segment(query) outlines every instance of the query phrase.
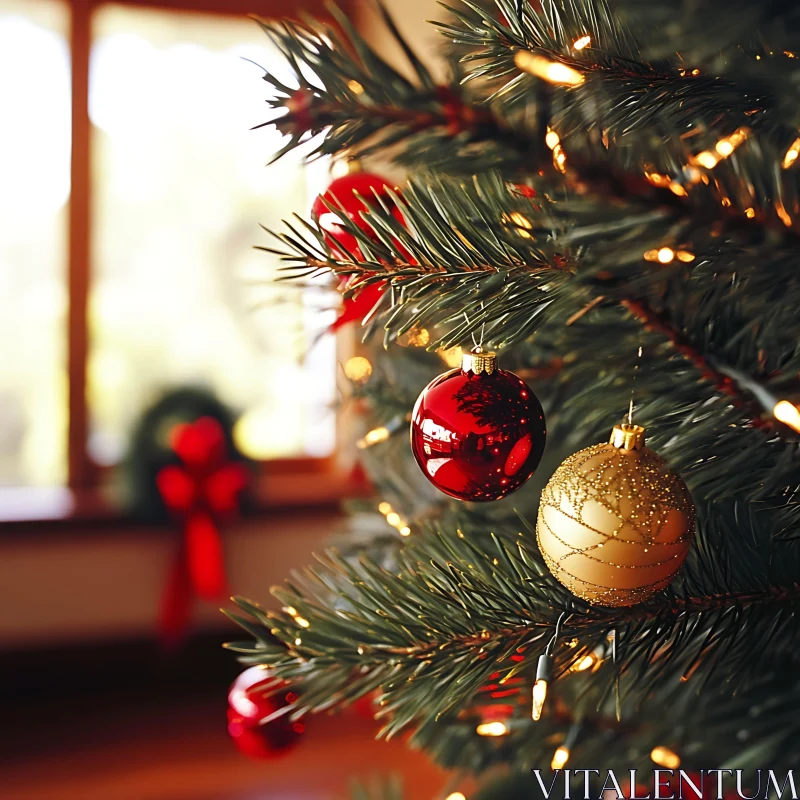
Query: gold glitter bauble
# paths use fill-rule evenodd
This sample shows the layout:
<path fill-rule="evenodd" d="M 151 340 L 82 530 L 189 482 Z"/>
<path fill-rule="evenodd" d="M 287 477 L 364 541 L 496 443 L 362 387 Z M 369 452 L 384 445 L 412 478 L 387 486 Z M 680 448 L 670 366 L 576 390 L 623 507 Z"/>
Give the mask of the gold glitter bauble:
<path fill-rule="evenodd" d="M 537 540 L 544 559 L 554 576 L 575 595 L 593 604 L 612 607 L 630 606 L 645 600 L 670 583 L 685 559 L 695 533 L 695 511 L 689 491 L 682 479 L 670 470 L 662 458 L 644 446 L 644 429 L 633 424 L 614 427 L 610 443 L 589 447 L 567 458 L 550 479 L 542 494 L 537 524 Z"/>

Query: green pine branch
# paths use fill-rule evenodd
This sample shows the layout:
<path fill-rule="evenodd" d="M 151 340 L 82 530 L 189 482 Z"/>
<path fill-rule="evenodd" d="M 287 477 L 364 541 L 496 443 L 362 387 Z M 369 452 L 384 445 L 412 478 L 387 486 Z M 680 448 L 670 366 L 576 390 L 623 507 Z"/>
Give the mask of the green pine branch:
<path fill-rule="evenodd" d="M 566 675 L 570 666 L 614 635 L 614 655 L 591 679 L 599 700 L 620 685 L 625 698 L 645 698 L 652 688 L 678 674 L 701 683 L 715 676 L 733 690 L 751 685 L 771 662 L 791 653 L 798 626 L 799 586 L 789 579 L 783 584 L 753 568 L 752 549 L 740 540 L 722 557 L 701 530 L 700 539 L 710 550 L 695 552 L 679 583 L 647 603 L 621 610 L 592 607 L 575 598 L 551 577 L 527 533 L 514 545 L 494 537 L 490 550 L 471 542 L 469 533 L 423 539 L 398 556 L 399 569 L 391 572 L 367 561 L 347 562 L 330 552 L 321 564 L 273 591 L 290 613 L 267 613 L 240 598 L 238 604 L 256 618 L 247 630 L 265 629 L 253 646 L 237 645 L 247 663 L 269 663 L 281 677 L 302 681 L 303 691 L 296 712 L 329 709 L 380 688 L 386 723 L 383 733 L 390 736 L 410 724 L 420 729 L 462 711 L 485 684 L 530 675 L 553 632 L 556 617 L 566 612 L 559 648 L 555 650 L 555 675 Z"/>

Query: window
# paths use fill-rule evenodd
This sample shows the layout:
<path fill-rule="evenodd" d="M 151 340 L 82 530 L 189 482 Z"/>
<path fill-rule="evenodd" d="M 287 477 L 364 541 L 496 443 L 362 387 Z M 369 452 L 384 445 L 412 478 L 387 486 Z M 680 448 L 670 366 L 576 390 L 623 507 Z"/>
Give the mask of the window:
<path fill-rule="evenodd" d="M 67 209 L 70 187 L 70 103 L 68 25 L 67 7 L 53 0 L 0 0 L 0 102 L 4 119 L 0 142 L 0 335 L 0 484 L 35 485 L 60 485 L 67 479 L 67 378 L 66 374 L 67 258 Z"/>
<path fill-rule="evenodd" d="M 259 459 L 324 458 L 334 450 L 335 339 L 323 332 L 331 318 L 320 292 L 271 282 L 279 263 L 252 246 L 265 241 L 257 223 L 274 227 L 288 212 L 305 210 L 327 181 L 326 166 L 305 167 L 294 157 L 265 169 L 281 138 L 270 129 L 248 130 L 265 119 L 263 73 L 245 57 L 274 72 L 286 67 L 252 19 L 209 13 L 247 10 L 224 0 L 171 0 L 124 3 L 41 0 L 0 0 L 0 64 L 9 78 L 0 83 L 0 97 L 11 126 L 4 126 L 0 151 L 0 331 L 6 355 L 0 361 L 0 485 L 93 487 L 124 454 L 130 429 L 143 409 L 168 387 L 202 383 L 241 415 L 236 436 L 248 455 Z M 281 2 L 266 10 L 264 0 L 251 3 L 254 13 L 281 13 Z"/>

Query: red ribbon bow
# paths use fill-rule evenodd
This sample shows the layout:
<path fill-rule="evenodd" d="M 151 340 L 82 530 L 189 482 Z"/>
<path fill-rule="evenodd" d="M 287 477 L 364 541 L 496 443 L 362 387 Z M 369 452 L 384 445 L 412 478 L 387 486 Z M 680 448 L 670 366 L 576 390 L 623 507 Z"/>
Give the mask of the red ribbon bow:
<path fill-rule="evenodd" d="M 156 475 L 157 488 L 168 510 L 182 522 L 184 535 L 172 565 L 162 601 L 160 629 L 164 643 L 173 647 L 184 634 L 188 621 L 192 595 L 215 602 L 228 594 L 222 545 L 215 519 L 236 513 L 239 509 L 239 496 L 248 483 L 248 473 L 243 464 L 229 461 L 224 431 L 219 422 L 211 417 L 203 417 L 192 423 L 179 425 L 170 434 L 170 445 L 183 464 L 164 466 Z"/>

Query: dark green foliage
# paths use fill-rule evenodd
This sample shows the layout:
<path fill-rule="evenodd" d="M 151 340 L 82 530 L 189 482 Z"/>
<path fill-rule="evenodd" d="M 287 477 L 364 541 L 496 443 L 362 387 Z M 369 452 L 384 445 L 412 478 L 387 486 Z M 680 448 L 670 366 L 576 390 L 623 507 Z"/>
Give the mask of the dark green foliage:
<path fill-rule="evenodd" d="M 442 27 L 462 61 L 448 87 L 437 87 L 413 55 L 413 82 L 386 66 L 350 28 L 320 44 L 311 26 L 264 26 L 295 68 L 312 67 L 319 80 L 299 80 L 308 95 L 304 113 L 285 116 L 277 124 L 291 136 L 287 150 L 329 125 L 318 153 L 376 149 L 415 169 L 410 185 L 363 216 L 370 232 L 348 222 L 360 251 L 336 259 L 315 222 L 296 218 L 274 235 L 289 278 L 331 271 L 350 277 L 349 292 L 380 280 L 390 288 L 366 329 L 367 339 L 381 331 L 386 362 L 362 391 L 374 403 L 376 424 L 391 423 L 395 436 L 364 453 L 380 494 L 359 508 L 356 527 L 315 567 L 274 592 L 310 625 L 301 629 L 291 613 L 269 614 L 241 599 L 254 640 L 233 645 L 245 663 L 267 663 L 304 686 L 296 714 L 335 708 L 378 689 L 386 735 L 413 728 L 412 745 L 425 748 L 442 764 L 481 772 L 499 764 L 546 768 L 556 746 L 579 725 L 572 766 L 647 767 L 649 750 L 660 743 L 680 750 L 688 767 L 791 767 L 798 726 L 797 652 L 800 558 L 798 435 L 771 415 L 778 398 L 800 399 L 800 283 L 795 219 L 800 212 L 796 167 L 783 168 L 787 148 L 797 135 L 797 11 L 787 3 L 606 3 L 601 0 L 545 0 L 540 14 L 525 2 L 521 19 L 512 0 L 481 3 L 451 2 L 452 20 Z M 532 531 L 540 489 L 561 459 L 605 437 L 627 408 L 634 388 L 636 420 L 648 427 L 648 442 L 685 477 L 698 507 L 698 532 L 685 569 L 670 588 L 642 606 L 614 610 L 590 607 L 570 595 L 546 572 Z M 404 332 L 423 326 L 430 332 L 430 349 L 476 341 L 501 350 L 502 366 L 529 375 L 548 416 L 548 450 L 536 476 L 512 498 L 477 509 L 433 494 L 407 456 L 401 425 L 417 393 L 442 366 L 436 357 L 395 346 Z M 563 613 L 565 624 L 555 652 L 558 679 L 541 723 L 530 721 L 530 687 L 538 658 Z M 586 77 L 580 87 L 553 87 L 517 70 L 513 57 L 520 48 L 566 64 Z M 508 737 L 487 740 L 474 732 L 487 705 L 512 703 Z M 408 520 L 414 534 L 405 548 L 374 508 L 386 497 Z M 713 167 L 696 166 L 695 156 L 744 126 L 739 146 Z M 548 125 L 558 130 L 568 159 L 566 173 L 556 170 L 543 138 Z M 486 687 L 505 679 L 521 690 L 512 700 L 492 698 Z M 570 665 L 592 652 L 602 660 L 596 671 L 571 672 Z M 269 78 L 284 105 L 294 91 Z M 593 45 L 577 52 L 571 44 L 588 32 Z M 664 247 L 672 254 L 662 263 L 653 254 Z"/>

